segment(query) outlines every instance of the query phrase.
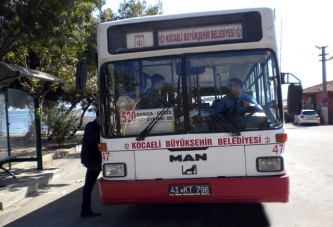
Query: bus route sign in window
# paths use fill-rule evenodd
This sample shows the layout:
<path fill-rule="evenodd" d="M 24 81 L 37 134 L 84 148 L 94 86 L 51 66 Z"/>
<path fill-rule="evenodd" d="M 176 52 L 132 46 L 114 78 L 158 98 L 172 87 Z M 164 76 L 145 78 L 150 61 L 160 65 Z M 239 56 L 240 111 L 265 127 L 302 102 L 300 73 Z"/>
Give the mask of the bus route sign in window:
<path fill-rule="evenodd" d="M 126 136 L 131 135 L 136 135 L 141 132 L 160 114 L 163 109 L 146 109 L 142 110 L 131 110 L 133 111 L 125 110 L 120 110 L 121 118 L 121 122 L 122 126 L 121 128 L 122 132 L 121 134 Z M 163 115 L 159 120 L 154 128 L 152 129 L 151 134 L 162 133 L 170 133 L 175 131 L 174 120 L 175 122 L 174 116 L 174 112 L 172 108 L 168 110 L 164 110 Z"/>
<path fill-rule="evenodd" d="M 198 28 L 186 28 L 177 30 L 159 31 L 158 34 L 158 45 L 161 46 L 192 43 L 209 42 L 221 41 L 230 40 L 238 40 L 243 38 L 242 31 L 242 24 L 229 24 L 231 25 L 214 26 L 210 26 Z"/>

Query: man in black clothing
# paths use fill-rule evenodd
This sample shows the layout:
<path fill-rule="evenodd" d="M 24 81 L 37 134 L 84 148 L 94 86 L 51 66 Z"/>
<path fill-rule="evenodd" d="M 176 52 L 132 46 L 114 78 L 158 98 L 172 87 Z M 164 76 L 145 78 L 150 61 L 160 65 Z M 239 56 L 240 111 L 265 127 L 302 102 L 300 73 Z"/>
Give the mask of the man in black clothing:
<path fill-rule="evenodd" d="M 99 112 L 97 109 L 96 115 L 96 119 L 93 121 L 88 123 L 85 128 L 83 137 L 81 153 L 81 162 L 87 169 L 85 180 L 85 183 L 83 189 L 83 201 L 81 207 L 81 217 L 96 216 L 101 215 L 101 213 L 96 213 L 91 210 L 91 196 L 93 188 L 96 182 L 101 170 L 101 154 L 98 148 L 98 144 L 100 141 L 100 127 L 99 116 Z"/>

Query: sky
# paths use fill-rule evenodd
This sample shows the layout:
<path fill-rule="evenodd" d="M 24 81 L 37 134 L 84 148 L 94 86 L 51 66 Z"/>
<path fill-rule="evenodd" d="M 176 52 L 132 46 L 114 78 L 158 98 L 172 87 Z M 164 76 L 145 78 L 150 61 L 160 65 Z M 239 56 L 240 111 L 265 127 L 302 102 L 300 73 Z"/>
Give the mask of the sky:
<path fill-rule="evenodd" d="M 323 83 L 323 70 L 321 58 L 322 50 L 315 47 L 321 47 L 326 46 L 325 51 L 327 55 L 325 56 L 326 74 L 326 81 L 333 81 L 333 60 L 328 60 L 333 54 L 333 21 L 330 17 L 333 13 L 333 8 L 328 0 L 310 0 L 306 1 L 290 0 L 196 0 L 161 0 L 163 7 L 162 7 L 164 15 L 218 10 L 261 7 L 269 7 L 275 9 L 276 15 L 276 37 L 278 41 L 280 64 L 281 72 L 288 72 L 293 74 L 302 81 L 303 88 L 309 87 Z M 111 8 L 113 12 L 117 12 L 120 4 L 124 0 L 106 0 L 106 4 L 105 8 Z M 146 0 L 148 5 L 154 5 L 158 3 L 158 0 Z"/>

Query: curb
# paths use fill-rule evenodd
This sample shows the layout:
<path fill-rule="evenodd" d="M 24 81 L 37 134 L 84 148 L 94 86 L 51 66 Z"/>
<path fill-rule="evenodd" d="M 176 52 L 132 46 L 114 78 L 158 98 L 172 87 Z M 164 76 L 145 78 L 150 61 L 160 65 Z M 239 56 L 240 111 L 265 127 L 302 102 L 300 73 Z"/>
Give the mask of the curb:
<path fill-rule="evenodd" d="M 57 179 L 65 175 L 65 171 L 63 167 L 58 166 L 50 168 L 46 168 L 42 170 L 36 170 L 36 164 L 29 162 L 22 162 L 12 166 L 12 169 L 22 169 L 26 172 L 20 174 L 16 178 L 8 177 L 3 181 L 1 181 L 5 183 L 4 187 L 0 187 L 0 210 L 3 210 L 9 207 L 32 194 L 36 193 L 42 188 L 49 184 L 53 180 Z M 59 151 L 43 156 L 43 165 L 53 160 L 59 159 L 63 159 L 70 153 L 72 153 L 70 149 L 69 151 Z"/>
<path fill-rule="evenodd" d="M 39 177 L 34 181 L 29 183 L 28 184 L 23 186 L 17 190 L 11 191 L 6 191 L 3 196 L 3 199 L 1 193 L 0 196 L 0 210 L 3 210 L 9 207 L 30 195 L 38 192 L 38 190 L 45 186 L 51 181 L 60 177 L 64 175 L 65 171 L 63 171 L 65 170 L 60 168 L 49 172 L 43 173 L 43 175 Z"/>

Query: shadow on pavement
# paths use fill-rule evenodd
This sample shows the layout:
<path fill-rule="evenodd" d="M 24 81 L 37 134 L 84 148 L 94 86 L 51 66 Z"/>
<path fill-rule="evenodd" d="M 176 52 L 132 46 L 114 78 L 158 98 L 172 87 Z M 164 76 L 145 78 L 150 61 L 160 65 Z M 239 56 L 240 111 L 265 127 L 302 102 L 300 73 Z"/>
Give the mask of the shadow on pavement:
<path fill-rule="evenodd" d="M 95 187 L 92 195 L 93 205 L 93 210 L 99 211 L 97 207 L 101 207 L 102 215 L 97 217 L 79 218 L 82 187 L 64 196 L 59 199 L 44 206 L 4 226 L 11 227 L 32 226 L 37 227 L 58 226 L 65 227 L 69 226 L 92 227 L 108 226 L 125 227 L 145 227 L 156 226 L 160 227 L 173 226 L 171 227 L 186 226 L 190 227 L 201 226 L 214 227 L 221 226 L 236 227 L 249 226 L 262 227 L 270 225 L 263 206 L 259 203 L 209 204 L 164 204 L 142 205 L 126 205 L 102 206 L 99 199 L 98 187 Z"/>
<path fill-rule="evenodd" d="M 130 227 L 139 226 L 188 226 L 192 227 L 197 226 L 206 226 L 213 227 L 222 226 L 231 227 L 254 226 L 259 227 L 266 226 L 270 226 L 269 222 L 262 205 L 258 203 L 249 204 L 239 203 L 231 204 L 227 203 L 225 204 L 169 204 L 147 205 L 134 205 L 126 212 L 119 215 L 117 222 L 115 222 L 114 226 L 126 226 Z"/>

